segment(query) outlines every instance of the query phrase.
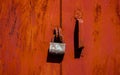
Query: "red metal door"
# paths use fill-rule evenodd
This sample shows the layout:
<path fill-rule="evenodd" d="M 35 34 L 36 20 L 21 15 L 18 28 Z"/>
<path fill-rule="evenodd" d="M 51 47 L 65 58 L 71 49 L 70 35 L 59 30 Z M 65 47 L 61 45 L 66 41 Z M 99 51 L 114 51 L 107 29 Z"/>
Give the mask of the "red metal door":
<path fill-rule="evenodd" d="M 62 29 L 66 45 L 66 49 L 65 53 L 64 58 L 61 64 L 59 63 L 48 63 L 47 60 L 47 56 L 49 45 L 49 43 L 53 37 L 51 36 L 53 36 L 52 32 L 54 28 L 60 25 L 59 21 L 60 17 L 59 18 L 60 13 L 59 8 L 60 1 L 58 0 L 0 0 L 0 75 L 61 75 L 115 75 L 120 75 L 120 40 L 120 0 L 63 0 L 62 3 Z M 80 33 L 81 37 L 78 38 L 83 40 L 83 42 L 84 48 L 82 52 L 82 56 L 79 58 L 74 58 L 74 32 L 75 24 L 74 13 L 76 10 L 80 10 L 83 14 L 82 17 L 84 22 L 80 25 Z"/>

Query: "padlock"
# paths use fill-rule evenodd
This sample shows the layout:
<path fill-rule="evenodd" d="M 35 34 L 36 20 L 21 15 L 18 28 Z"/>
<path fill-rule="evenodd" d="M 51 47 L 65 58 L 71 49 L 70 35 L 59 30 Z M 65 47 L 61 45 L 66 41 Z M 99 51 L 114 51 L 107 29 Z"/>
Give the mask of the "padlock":
<path fill-rule="evenodd" d="M 50 62 L 60 63 L 63 59 L 65 51 L 65 47 L 66 45 L 63 40 L 63 36 L 62 36 L 60 28 L 55 28 L 53 32 L 54 36 L 51 42 L 50 43 L 48 52 L 48 56 L 47 61 Z"/>
<path fill-rule="evenodd" d="M 50 41 L 49 52 L 52 53 L 59 54 L 63 54 L 65 51 L 65 43 L 63 43 L 63 36 L 62 36 L 60 28 L 59 29 L 55 28 L 54 32 L 52 33 L 54 33 L 54 37 L 52 41 L 51 43 Z"/>

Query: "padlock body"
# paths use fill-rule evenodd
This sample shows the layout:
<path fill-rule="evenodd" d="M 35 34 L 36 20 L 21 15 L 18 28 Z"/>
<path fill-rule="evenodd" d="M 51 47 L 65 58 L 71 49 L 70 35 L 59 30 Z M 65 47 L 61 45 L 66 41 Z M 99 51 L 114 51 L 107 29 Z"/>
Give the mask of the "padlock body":
<path fill-rule="evenodd" d="M 63 54 L 65 51 L 65 43 L 60 43 L 50 42 L 49 52 L 52 53 L 59 54 Z"/>

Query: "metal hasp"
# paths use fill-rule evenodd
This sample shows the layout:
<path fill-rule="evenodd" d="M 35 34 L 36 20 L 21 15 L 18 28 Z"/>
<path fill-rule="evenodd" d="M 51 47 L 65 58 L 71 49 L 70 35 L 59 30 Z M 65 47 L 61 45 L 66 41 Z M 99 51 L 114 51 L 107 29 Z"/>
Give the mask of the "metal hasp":
<path fill-rule="evenodd" d="M 79 27 L 81 24 L 82 22 L 83 24 L 82 15 L 82 14 L 80 10 L 77 10 L 75 13 L 75 23 L 74 36 L 74 57 L 76 58 L 80 58 L 82 51 L 84 47 L 81 41 L 79 44 L 79 41 L 81 37 L 79 39 L 79 30 L 80 32 Z M 80 46 L 80 47 L 79 48 L 79 46 Z"/>

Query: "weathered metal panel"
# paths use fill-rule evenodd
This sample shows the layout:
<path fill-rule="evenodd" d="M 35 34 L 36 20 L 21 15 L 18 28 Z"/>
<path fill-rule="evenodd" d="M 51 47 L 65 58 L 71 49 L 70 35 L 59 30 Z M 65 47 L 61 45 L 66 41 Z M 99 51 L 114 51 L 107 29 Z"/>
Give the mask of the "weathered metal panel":
<path fill-rule="evenodd" d="M 59 10 L 59 0 L 0 0 L 0 75 L 61 75 L 115 75 L 120 75 L 120 0 L 63 0 L 62 3 L 63 6 L 62 11 L 62 27 L 64 38 L 66 44 L 66 48 L 64 58 L 61 64 L 59 63 L 51 63 L 47 62 L 47 57 L 49 45 L 53 35 L 52 32 L 54 28 L 60 25 L 59 22 L 60 17 L 58 16 L 60 15 Z M 76 10 L 80 10 L 83 14 L 82 17 L 84 22 L 79 26 L 80 31 L 79 33 L 81 37 L 78 38 L 82 40 L 84 47 L 84 48 L 82 52 L 82 56 L 79 58 L 74 58 L 74 33 L 75 23 L 74 14 Z"/>

